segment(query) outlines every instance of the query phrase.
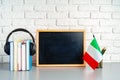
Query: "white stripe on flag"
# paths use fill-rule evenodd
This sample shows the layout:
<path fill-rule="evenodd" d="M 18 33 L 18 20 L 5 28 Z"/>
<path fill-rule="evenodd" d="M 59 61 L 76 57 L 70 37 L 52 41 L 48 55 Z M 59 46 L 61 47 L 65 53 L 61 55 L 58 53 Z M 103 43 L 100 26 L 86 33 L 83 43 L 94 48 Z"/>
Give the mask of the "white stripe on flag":
<path fill-rule="evenodd" d="M 89 55 L 99 63 L 102 59 L 102 55 L 98 50 L 93 47 L 94 46 L 89 45 L 87 51 Z"/>

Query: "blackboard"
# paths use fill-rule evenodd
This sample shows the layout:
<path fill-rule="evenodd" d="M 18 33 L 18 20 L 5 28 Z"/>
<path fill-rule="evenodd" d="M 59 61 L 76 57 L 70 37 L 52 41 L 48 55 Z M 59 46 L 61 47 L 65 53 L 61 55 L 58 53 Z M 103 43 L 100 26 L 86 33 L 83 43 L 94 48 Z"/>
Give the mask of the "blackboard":
<path fill-rule="evenodd" d="M 37 57 L 36 55 L 37 59 L 37 63 L 36 61 L 37 64 L 35 65 L 40 66 L 85 66 L 83 58 L 85 46 L 85 31 L 83 30 L 37 30 Z"/>

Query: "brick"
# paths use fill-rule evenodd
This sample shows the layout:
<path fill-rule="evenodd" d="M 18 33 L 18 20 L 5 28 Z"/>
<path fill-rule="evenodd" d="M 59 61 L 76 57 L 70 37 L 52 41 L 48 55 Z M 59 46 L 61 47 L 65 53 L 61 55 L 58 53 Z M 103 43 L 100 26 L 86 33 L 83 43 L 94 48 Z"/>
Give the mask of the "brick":
<path fill-rule="evenodd" d="M 25 18 L 36 19 L 42 19 L 46 18 L 46 13 L 42 12 L 25 12 Z"/>
<path fill-rule="evenodd" d="M 53 29 L 58 30 L 68 30 L 69 28 L 69 26 L 49 26 L 48 29 L 55 30 Z"/>
<path fill-rule="evenodd" d="M 90 13 L 88 12 L 71 12 L 70 14 L 70 18 L 90 18 Z"/>
<path fill-rule="evenodd" d="M 120 28 L 118 28 L 120 26 L 116 26 L 118 27 L 116 28 L 113 28 L 113 33 L 119 33 L 120 35 Z"/>
<path fill-rule="evenodd" d="M 91 18 L 98 19 L 110 19 L 111 17 L 111 13 L 107 13 L 97 12 L 92 12 L 91 14 Z"/>
<path fill-rule="evenodd" d="M 113 36 L 113 34 L 102 34 L 101 36 L 101 40 L 112 40 Z"/>
<path fill-rule="evenodd" d="M 37 29 L 44 30 L 48 29 L 48 26 L 41 26 L 39 25 L 35 27 L 37 28 L 36 31 Z"/>
<path fill-rule="evenodd" d="M 112 33 L 112 28 L 108 27 L 101 27 L 103 28 L 99 27 L 94 27 L 93 29 L 92 27 L 92 32 L 95 33 Z"/>
<path fill-rule="evenodd" d="M 97 5 L 79 5 L 78 10 L 81 11 L 86 11 L 84 12 L 93 11 L 99 11 L 99 6 Z"/>
<path fill-rule="evenodd" d="M 85 32 L 90 33 L 91 33 L 91 27 L 81 26 L 70 26 L 70 29 L 73 30 L 85 30 Z"/>
<path fill-rule="evenodd" d="M 60 26 L 73 26 L 77 25 L 77 20 L 73 19 L 63 19 L 65 20 L 61 19 L 58 19 L 57 21 L 57 25 Z"/>
<path fill-rule="evenodd" d="M 33 5 L 13 5 L 13 11 L 18 11 L 19 12 L 24 11 L 22 12 L 27 11 L 33 11 Z"/>
<path fill-rule="evenodd" d="M 24 3 L 23 0 L 2 0 L 2 4 L 6 5 L 10 4 L 11 5 L 19 5 Z"/>
<path fill-rule="evenodd" d="M 6 34 L 7 32 L 7 34 L 14 30 L 14 29 L 19 28 L 25 28 L 25 26 L 11 26 L 7 27 L 4 27 L 3 29 L 3 33 Z"/>
<path fill-rule="evenodd" d="M 62 5 L 58 6 L 57 6 L 56 10 L 59 12 L 70 12 L 77 11 L 77 6 L 75 5 L 69 5 L 71 6 L 66 5 L 60 6 Z"/>
<path fill-rule="evenodd" d="M 102 28 L 103 27 L 108 27 L 113 28 L 114 27 L 118 27 L 120 25 L 100 25 L 98 26 Z"/>
<path fill-rule="evenodd" d="M 24 18 L 24 13 L 22 12 L 2 12 L 2 17 L 6 19 L 17 18 Z"/>
<path fill-rule="evenodd" d="M 11 0 L 11 4 L 14 5 L 20 5 L 24 4 L 24 0 Z"/>
<path fill-rule="evenodd" d="M 113 43 L 113 47 L 120 47 L 120 41 L 114 41 Z"/>
<path fill-rule="evenodd" d="M 53 13 L 48 13 L 47 17 L 50 19 L 63 19 L 68 18 L 68 13 L 66 12 L 51 12 Z"/>
<path fill-rule="evenodd" d="M 42 19 L 44 20 L 40 19 L 42 20 L 38 19 L 40 20 L 35 20 L 35 26 L 54 26 L 56 24 L 56 20 L 52 19 Z"/>
<path fill-rule="evenodd" d="M 113 0 L 112 3 L 114 5 L 120 5 L 120 0 Z"/>
<path fill-rule="evenodd" d="M 114 34 L 113 36 L 113 40 L 120 40 L 120 34 Z"/>
<path fill-rule="evenodd" d="M 120 62 L 120 55 L 112 54 L 111 55 L 111 62 Z"/>
<path fill-rule="evenodd" d="M 14 27 L 15 26 L 33 26 L 34 24 L 33 20 L 27 19 L 14 19 L 12 23 Z"/>
<path fill-rule="evenodd" d="M 93 4 L 95 4 L 100 5 L 98 4 L 102 5 L 106 5 L 111 4 L 111 0 L 91 0 L 92 5 Z"/>
<path fill-rule="evenodd" d="M 118 55 L 120 52 L 120 51 L 119 47 L 107 47 L 107 51 L 106 52 L 110 54 L 113 54 Z"/>
<path fill-rule="evenodd" d="M 38 5 L 36 6 L 35 7 L 35 11 L 46 12 L 55 12 L 55 6 L 53 5 Z"/>
<path fill-rule="evenodd" d="M 0 6 L 0 12 L 7 11 L 5 12 L 10 11 L 12 10 L 12 6 L 10 5 L 4 5 Z"/>
<path fill-rule="evenodd" d="M 120 6 L 117 6 L 107 5 L 105 6 L 101 6 L 100 9 L 101 12 L 120 12 Z"/>
<path fill-rule="evenodd" d="M 106 20 L 102 20 L 104 19 L 100 20 L 100 25 L 103 26 L 111 26 L 120 25 L 120 20 L 111 20 L 113 19 Z"/>
<path fill-rule="evenodd" d="M 0 26 L 10 26 L 12 24 L 11 21 L 12 23 L 11 19 L 0 19 Z"/>
<path fill-rule="evenodd" d="M 38 25 L 39 26 L 35 26 L 34 29 L 31 25 L 31 27 L 27 27 L 27 30 L 30 32 L 36 37 L 35 34 L 36 36 L 36 32 L 38 29 L 41 30 L 47 29 L 47 27 L 46 26 L 42 26 Z"/>
<path fill-rule="evenodd" d="M 120 13 L 113 13 L 112 16 L 113 19 L 120 19 Z"/>
<path fill-rule="evenodd" d="M 3 63 L 8 63 L 9 61 L 9 56 L 3 56 Z"/>
<path fill-rule="evenodd" d="M 106 54 L 106 52 L 103 56 L 103 62 L 111 62 L 111 55 L 110 54 Z"/>
<path fill-rule="evenodd" d="M 88 25 L 92 26 L 96 25 L 95 26 L 99 25 L 99 20 L 93 19 L 79 19 L 79 25 L 89 26 Z"/>
<path fill-rule="evenodd" d="M 107 47 L 105 48 L 113 46 L 113 41 L 109 40 L 105 41 L 107 40 L 96 40 L 99 42 L 99 46 L 100 46 L 102 50 L 103 47 Z"/>
<path fill-rule="evenodd" d="M 47 0 L 47 4 L 50 5 L 67 5 L 68 4 L 68 0 Z"/>
<path fill-rule="evenodd" d="M 39 5 L 43 4 L 41 5 L 46 4 L 46 0 L 25 0 L 25 4 L 30 4 Z"/>
<path fill-rule="evenodd" d="M 102 34 L 101 36 L 101 40 L 120 40 L 120 34 Z"/>
<path fill-rule="evenodd" d="M 70 2 L 69 0 L 70 4 L 90 4 L 90 0 L 70 0 Z"/>

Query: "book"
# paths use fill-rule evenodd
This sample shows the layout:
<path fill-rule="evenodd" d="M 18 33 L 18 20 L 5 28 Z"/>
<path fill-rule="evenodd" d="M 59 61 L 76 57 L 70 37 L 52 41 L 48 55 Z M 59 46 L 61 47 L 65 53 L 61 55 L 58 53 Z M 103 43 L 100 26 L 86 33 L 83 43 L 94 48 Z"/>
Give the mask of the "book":
<path fill-rule="evenodd" d="M 22 43 L 20 42 L 18 42 L 17 46 L 18 44 L 18 51 L 17 49 L 18 53 L 18 61 L 17 59 L 18 63 L 17 61 L 18 66 L 18 70 L 22 70 Z"/>
<path fill-rule="evenodd" d="M 26 44 L 24 40 L 22 43 L 22 70 L 26 70 L 25 66 L 26 62 Z"/>
<path fill-rule="evenodd" d="M 11 41 L 10 44 L 10 70 L 13 71 L 11 70 L 19 71 L 24 70 L 22 71 L 27 70 L 31 70 L 32 68 L 32 56 L 30 54 L 30 46 L 31 40 L 22 40 L 24 41 L 20 40 L 14 40 L 16 41 Z"/>
<path fill-rule="evenodd" d="M 15 71 L 19 68 L 16 67 L 18 67 L 17 62 L 17 53 L 18 55 L 17 48 L 17 40 L 15 40 L 14 43 L 14 56 L 13 54 L 14 58 L 14 69 Z"/>
<path fill-rule="evenodd" d="M 10 61 L 10 67 L 9 67 L 11 71 L 14 70 L 14 55 L 13 57 L 14 53 L 14 42 L 12 40 L 10 43 L 10 59 L 9 57 Z"/>
<path fill-rule="evenodd" d="M 31 70 L 32 66 L 32 56 L 30 56 L 30 44 L 31 40 L 27 40 L 26 43 L 26 70 Z"/>

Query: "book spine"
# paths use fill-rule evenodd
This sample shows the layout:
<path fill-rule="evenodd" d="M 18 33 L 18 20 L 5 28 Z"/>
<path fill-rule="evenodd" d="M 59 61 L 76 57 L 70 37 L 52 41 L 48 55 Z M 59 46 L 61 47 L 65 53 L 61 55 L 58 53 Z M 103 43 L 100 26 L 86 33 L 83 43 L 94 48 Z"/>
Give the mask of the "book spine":
<path fill-rule="evenodd" d="M 14 69 L 16 72 L 17 69 L 17 65 L 18 67 L 17 62 L 17 41 L 14 41 Z"/>
<path fill-rule="evenodd" d="M 26 53 L 26 58 L 27 66 L 26 64 L 27 70 L 30 70 L 32 67 L 31 63 L 32 65 L 32 56 L 30 56 L 30 44 L 31 40 L 27 40 L 26 43 L 26 51 L 27 55 Z"/>
<path fill-rule="evenodd" d="M 12 42 L 10 42 L 10 59 L 9 57 L 10 61 L 10 70 L 13 71 L 14 69 L 14 65 L 13 67 L 14 63 L 14 55 L 13 57 L 14 51 L 14 43 Z"/>
<path fill-rule="evenodd" d="M 26 56 L 26 45 L 23 41 L 22 46 L 22 70 L 26 70 L 25 66 L 26 62 L 25 58 Z"/>
<path fill-rule="evenodd" d="M 22 64 L 22 46 L 21 42 L 18 42 L 18 70 L 19 70 L 23 69 L 21 68 Z"/>

